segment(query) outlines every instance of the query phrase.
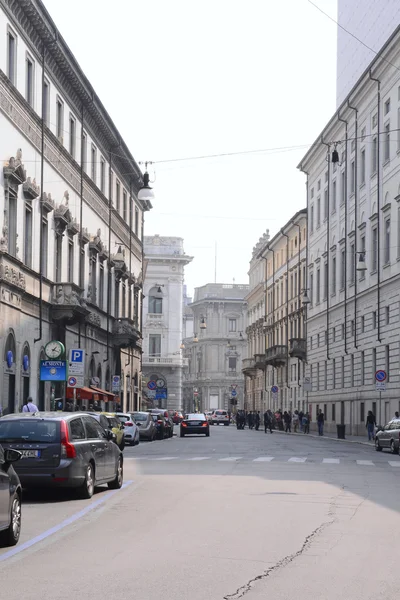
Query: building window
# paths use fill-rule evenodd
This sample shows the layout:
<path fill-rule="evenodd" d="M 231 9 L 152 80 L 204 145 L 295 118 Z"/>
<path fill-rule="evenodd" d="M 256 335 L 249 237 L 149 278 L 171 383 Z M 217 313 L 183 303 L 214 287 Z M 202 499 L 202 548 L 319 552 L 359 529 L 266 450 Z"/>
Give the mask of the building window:
<path fill-rule="evenodd" d="M 355 162 L 353 159 L 351 162 L 351 170 L 350 189 L 350 193 L 353 194 L 354 194 L 355 190 Z"/>
<path fill-rule="evenodd" d="M 95 304 L 96 303 L 97 293 L 97 256 L 94 252 L 90 259 L 90 264 L 91 270 L 90 275 L 91 295 L 90 293 L 91 301 L 91 302 Z M 116 316 L 118 316 L 117 313 Z"/>
<path fill-rule="evenodd" d="M 314 205 L 311 205 L 310 210 L 310 233 L 313 233 L 314 229 Z"/>
<path fill-rule="evenodd" d="M 311 188 L 311 194 L 310 192 L 311 199 L 314 198 L 314 188 Z"/>
<path fill-rule="evenodd" d="M 34 86 L 35 82 L 35 64 L 32 58 L 28 55 L 26 59 L 26 99 L 29 105 L 33 108 L 34 106 L 34 94 L 35 90 Z"/>
<path fill-rule="evenodd" d="M 9 200 L 8 223 L 8 251 L 12 256 L 16 256 L 17 250 L 17 197 L 12 197 L 9 193 Z"/>
<path fill-rule="evenodd" d="M 377 126 L 377 113 L 375 113 L 372 117 L 372 128 L 376 128 Z"/>
<path fill-rule="evenodd" d="M 87 173 L 87 136 L 86 132 L 83 132 L 82 137 L 82 147 L 81 151 L 82 155 L 81 157 L 83 170 Z"/>
<path fill-rule="evenodd" d="M 385 368 L 387 376 L 387 382 L 389 382 L 390 376 L 390 347 L 391 346 L 387 345 L 385 347 Z"/>
<path fill-rule="evenodd" d="M 320 281 L 320 269 L 318 268 L 316 272 L 316 303 L 318 304 L 320 301 L 321 279 Z"/>
<path fill-rule="evenodd" d="M 326 300 L 328 295 L 329 286 L 328 275 L 328 262 L 324 263 L 324 279 L 323 283 L 324 287 L 323 296 L 323 300 Z"/>
<path fill-rule="evenodd" d="M 384 104 L 384 115 L 387 115 L 390 111 L 390 98 L 386 100 Z"/>
<path fill-rule="evenodd" d="M 317 191 L 320 191 L 321 187 L 321 180 L 318 180 L 317 185 Z"/>
<path fill-rule="evenodd" d="M 360 160 L 361 158 L 360 171 L 360 181 L 361 185 L 365 185 L 366 169 L 366 158 L 365 149 L 364 147 L 361 151 Z"/>
<path fill-rule="evenodd" d="M 316 223 L 317 228 L 320 227 L 321 217 L 321 200 L 319 196 L 317 199 L 317 225 Z"/>
<path fill-rule="evenodd" d="M 334 390 L 336 387 L 336 360 L 334 357 L 332 360 L 332 386 Z"/>
<path fill-rule="evenodd" d="M 329 200 L 328 189 L 325 189 L 324 192 L 324 218 L 325 220 L 328 219 L 329 213 Z"/>
<path fill-rule="evenodd" d="M 355 244 L 353 241 L 350 245 L 350 282 L 353 283 L 355 282 L 355 258 L 356 260 L 355 251 Z"/>
<path fill-rule="evenodd" d="M 84 289 L 85 283 L 85 247 L 82 245 L 80 248 L 80 252 L 79 273 L 79 286 Z"/>
<path fill-rule="evenodd" d="M 235 319 L 229 319 L 229 332 L 236 332 L 237 330 L 237 320 Z"/>
<path fill-rule="evenodd" d="M 42 116 L 46 125 L 49 126 L 50 120 L 50 84 L 45 78 L 44 82 L 43 97 Z"/>
<path fill-rule="evenodd" d="M 362 254 L 365 261 L 366 242 L 365 234 L 360 237 L 360 251 Z M 364 271 L 360 271 L 359 274 L 359 280 L 361 280 L 365 278 L 365 276 Z M 358 256 L 360 255 L 357 255 L 357 259 L 358 261 Z"/>
<path fill-rule="evenodd" d="M 120 314 L 120 281 L 116 279 L 114 289 L 114 314 L 115 318 L 119 318 Z"/>
<path fill-rule="evenodd" d="M 122 283 L 122 301 L 121 312 L 121 316 L 123 319 L 126 315 L 126 284 L 124 280 Z"/>
<path fill-rule="evenodd" d="M 376 329 L 377 325 L 377 313 L 378 312 L 374 311 L 372 313 L 372 329 Z"/>
<path fill-rule="evenodd" d="M 342 171 L 341 174 L 341 204 L 342 206 L 345 202 L 346 198 L 346 184 L 345 186 L 346 179 L 346 175 L 345 171 Z"/>
<path fill-rule="evenodd" d="M 100 189 L 103 194 L 105 193 L 105 174 L 106 166 L 105 161 L 103 157 L 101 157 L 100 160 Z"/>
<path fill-rule="evenodd" d="M 57 96 L 56 105 L 56 135 L 61 144 L 63 142 L 64 120 L 64 104 L 60 97 Z"/>
<path fill-rule="evenodd" d="M 389 264 L 390 262 L 390 217 L 387 217 L 384 224 L 385 229 L 384 234 L 384 264 Z"/>
<path fill-rule="evenodd" d="M 375 226 L 372 230 L 372 239 L 371 246 L 372 244 L 371 253 L 371 270 L 375 273 L 377 269 L 378 247 L 378 235 L 377 226 Z"/>
<path fill-rule="evenodd" d="M 158 287 L 155 287 L 150 290 L 149 295 L 149 307 L 148 309 L 150 314 L 162 314 L 163 310 L 163 299 L 161 295 L 158 291 Z"/>
<path fill-rule="evenodd" d="M 42 225 L 42 266 L 42 273 L 44 277 L 47 277 L 48 259 L 48 223 L 47 218 L 43 218 Z"/>
<path fill-rule="evenodd" d="M 365 329 L 365 318 L 363 314 L 361 317 L 361 333 L 364 333 Z"/>
<path fill-rule="evenodd" d="M 70 115 L 69 124 L 69 151 L 73 159 L 74 157 L 75 159 L 76 138 L 76 121 L 73 115 Z"/>
<path fill-rule="evenodd" d="M 9 29 L 7 33 L 7 74 L 11 82 L 11 83 L 15 85 L 16 77 L 16 70 L 17 62 L 16 58 L 17 50 L 17 38 L 15 34 Z"/>
<path fill-rule="evenodd" d="M 341 339 L 344 340 L 345 336 L 345 327 L 343 322 L 341 325 Z"/>
<path fill-rule="evenodd" d="M 333 402 L 332 407 L 332 422 L 335 422 L 336 420 L 336 406 Z"/>
<path fill-rule="evenodd" d="M 135 209 L 135 233 L 139 238 L 139 210 L 136 206 Z"/>
<path fill-rule="evenodd" d="M 328 367 L 326 359 L 324 362 L 324 389 L 327 390 L 328 388 Z"/>
<path fill-rule="evenodd" d="M 99 308 L 103 310 L 104 308 L 104 265 L 100 263 L 99 276 Z"/>
<path fill-rule="evenodd" d="M 149 337 L 149 355 L 153 357 L 160 357 L 161 355 L 161 334 L 150 334 Z"/>
<path fill-rule="evenodd" d="M 378 146 L 377 141 L 377 137 L 373 137 L 372 141 L 371 154 L 371 170 L 372 174 L 375 174 L 377 170 L 377 148 Z"/>
<path fill-rule="evenodd" d="M 376 355 L 376 348 L 373 348 L 372 351 L 372 378 L 374 382 L 375 380 L 375 375 L 377 366 Z"/>
<path fill-rule="evenodd" d="M 340 288 L 342 291 L 345 287 L 345 278 L 346 262 L 346 258 L 345 249 L 341 250 L 341 254 L 340 273 Z"/>
<path fill-rule="evenodd" d="M 353 387 L 354 387 L 354 356 L 352 353 L 350 356 L 350 386 Z"/>
<path fill-rule="evenodd" d="M 310 298 L 309 296 L 310 301 L 310 305 L 314 304 L 313 303 L 314 283 L 313 285 L 313 273 L 311 273 L 310 276 Z"/>
<path fill-rule="evenodd" d="M 398 108 L 397 115 L 397 146 L 398 152 L 400 149 L 400 108 Z"/>
<path fill-rule="evenodd" d="M 317 363 L 316 366 L 317 373 L 317 377 L 316 388 L 318 392 L 320 389 L 320 363 Z"/>
<path fill-rule="evenodd" d="M 361 141 L 364 141 L 366 137 L 366 127 L 363 127 L 361 130 Z"/>
<path fill-rule="evenodd" d="M 236 373 L 237 365 L 237 358 L 235 357 L 229 357 L 228 360 L 228 368 L 230 373 Z"/>
<path fill-rule="evenodd" d="M 127 201 L 127 193 L 124 189 L 123 191 L 123 218 L 126 223 L 127 221 L 128 212 Z"/>
<path fill-rule="evenodd" d="M 68 280 L 71 284 L 72 283 L 74 279 L 74 242 L 71 236 L 68 240 Z"/>
<path fill-rule="evenodd" d="M 399 259 L 400 257 L 400 206 L 397 211 L 398 215 L 398 219 L 397 224 L 398 222 L 397 233 L 397 255 Z"/>
<path fill-rule="evenodd" d="M 120 183 L 117 179 L 116 184 L 116 209 L 119 214 L 120 212 Z"/>
<path fill-rule="evenodd" d="M 354 337 L 355 331 L 355 321 L 353 320 L 352 319 L 350 324 L 351 326 L 351 336 Z"/>
<path fill-rule="evenodd" d="M 332 293 L 333 295 L 336 294 L 336 257 L 333 257 L 332 260 L 332 278 L 331 283 Z"/>
<path fill-rule="evenodd" d="M 336 204 L 337 190 L 337 186 L 336 181 L 335 179 L 332 183 L 332 213 L 335 213 L 336 211 Z M 327 213 L 325 213 L 326 215 L 327 217 Z"/>
<path fill-rule="evenodd" d="M 366 403 L 362 402 L 360 404 L 360 422 L 363 423 L 364 423 L 365 419 L 365 404 Z"/>
<path fill-rule="evenodd" d="M 334 325 L 332 328 L 332 341 L 333 343 L 336 342 L 336 328 Z"/>
<path fill-rule="evenodd" d="M 385 125 L 384 138 L 384 162 L 385 162 L 390 160 L 390 123 L 386 123 Z"/>
<path fill-rule="evenodd" d="M 361 353 L 360 373 L 360 384 L 363 385 L 364 385 L 365 379 L 365 354 L 363 350 Z"/>
<path fill-rule="evenodd" d="M 24 264 L 28 267 L 32 268 L 32 207 L 27 202 L 25 205 L 25 218 L 24 241 Z"/>
<path fill-rule="evenodd" d="M 345 371 L 345 365 L 344 358 L 342 355 L 341 360 L 341 388 L 344 389 Z"/>
<path fill-rule="evenodd" d="M 385 309 L 385 324 L 388 325 L 390 324 L 390 306 L 386 306 Z"/>
<path fill-rule="evenodd" d="M 55 239 L 55 282 L 62 282 L 62 246 L 63 236 L 59 234 L 56 234 Z"/>
<path fill-rule="evenodd" d="M 94 183 L 96 183 L 97 165 L 97 151 L 96 147 L 92 144 L 91 149 L 91 178 Z"/>

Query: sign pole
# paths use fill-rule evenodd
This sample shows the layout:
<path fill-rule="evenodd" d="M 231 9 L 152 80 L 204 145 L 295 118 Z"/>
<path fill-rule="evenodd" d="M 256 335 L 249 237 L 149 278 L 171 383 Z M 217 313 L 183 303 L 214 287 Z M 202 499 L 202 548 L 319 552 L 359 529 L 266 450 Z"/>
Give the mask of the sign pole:
<path fill-rule="evenodd" d="M 381 420 L 381 405 L 382 393 L 380 390 L 379 395 L 379 423 L 380 427 L 382 425 Z"/>
<path fill-rule="evenodd" d="M 76 387 L 74 387 L 73 390 L 73 407 L 75 410 L 76 404 Z"/>

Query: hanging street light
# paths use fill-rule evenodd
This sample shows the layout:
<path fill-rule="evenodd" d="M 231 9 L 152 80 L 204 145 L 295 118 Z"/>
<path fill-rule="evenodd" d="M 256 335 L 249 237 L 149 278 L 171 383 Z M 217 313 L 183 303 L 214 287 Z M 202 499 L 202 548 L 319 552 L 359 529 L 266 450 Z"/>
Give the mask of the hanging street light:
<path fill-rule="evenodd" d="M 308 288 L 304 288 L 306 289 L 303 289 L 302 304 L 305 305 L 311 304 L 310 303 L 310 299 L 307 293 L 308 292 Z"/>
<path fill-rule="evenodd" d="M 205 320 L 205 319 L 203 316 L 200 323 L 200 326 L 199 326 L 201 330 L 205 330 L 207 327 Z"/>
<path fill-rule="evenodd" d="M 367 266 L 365 262 L 365 252 L 357 252 L 358 256 L 357 264 L 356 269 L 358 271 L 363 272 L 367 270 Z"/>

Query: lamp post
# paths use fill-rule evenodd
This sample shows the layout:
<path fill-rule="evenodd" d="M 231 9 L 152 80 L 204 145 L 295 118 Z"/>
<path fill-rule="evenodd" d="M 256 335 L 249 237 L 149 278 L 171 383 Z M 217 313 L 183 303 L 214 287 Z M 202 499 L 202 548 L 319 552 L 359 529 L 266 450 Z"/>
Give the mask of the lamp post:
<path fill-rule="evenodd" d="M 309 288 L 305 288 L 301 291 L 303 292 L 302 299 L 302 303 L 304 307 L 304 335 L 305 339 L 306 355 L 305 362 L 308 363 L 307 358 L 308 353 L 307 352 L 307 308 L 309 304 L 310 306 L 311 301 L 308 295 Z M 308 413 L 308 408 L 309 400 L 308 396 L 309 392 L 308 384 L 307 383 L 306 398 L 306 413 Z M 305 384 L 303 380 L 303 389 Z M 312 380 L 311 385 L 312 387 Z"/>

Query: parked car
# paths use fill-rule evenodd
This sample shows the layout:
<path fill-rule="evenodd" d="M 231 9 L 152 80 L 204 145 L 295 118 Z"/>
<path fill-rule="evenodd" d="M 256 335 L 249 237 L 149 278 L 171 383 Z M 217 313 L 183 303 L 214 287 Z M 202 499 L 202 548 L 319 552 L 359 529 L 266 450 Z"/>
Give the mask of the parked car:
<path fill-rule="evenodd" d="M 0 420 L 0 442 L 5 450 L 14 448 L 22 453 L 22 459 L 15 464 L 14 468 L 19 477 L 22 487 L 53 487 L 76 488 L 82 498 L 89 498 L 93 495 L 95 486 L 107 483 L 110 489 L 119 489 L 123 482 L 123 455 L 114 441 L 116 436 L 109 430 L 105 431 L 98 421 L 89 413 L 37 412 L 5 415 Z"/>
<path fill-rule="evenodd" d="M 173 437 L 173 431 L 174 425 L 172 420 L 169 415 L 168 411 L 163 409 L 154 409 L 150 412 L 153 414 L 158 414 L 156 415 L 162 414 L 164 418 L 165 422 L 165 437 L 169 438 Z"/>
<path fill-rule="evenodd" d="M 224 410 L 218 409 L 213 412 L 211 419 L 211 424 L 214 425 L 218 425 L 222 422 L 225 426 L 229 426 L 230 419 L 229 418 L 228 412 Z"/>
<path fill-rule="evenodd" d="M 390 449 L 391 453 L 394 454 L 399 453 L 400 441 L 400 419 L 393 419 L 382 429 L 376 433 L 375 438 L 375 448 L 377 451 L 381 451 L 384 449 Z"/>
<path fill-rule="evenodd" d="M 209 423 L 204 413 L 196 413 L 194 414 L 186 414 L 180 425 L 180 437 L 185 437 L 185 435 L 198 434 L 202 434 L 209 437 L 210 433 L 210 428 Z"/>
<path fill-rule="evenodd" d="M 12 464 L 21 459 L 22 453 L 9 448 L 4 450 L 0 445 L 0 546 L 13 546 L 17 544 L 20 536 L 21 526 L 21 502 L 22 490 L 20 481 Z"/>
<path fill-rule="evenodd" d="M 183 419 L 183 415 L 180 411 L 170 410 L 168 412 L 170 417 L 175 425 L 179 425 Z"/>
<path fill-rule="evenodd" d="M 168 437 L 168 423 L 164 417 L 163 413 L 155 413 L 151 412 L 150 415 L 153 421 L 156 428 L 156 435 L 157 439 L 162 440 Z"/>
<path fill-rule="evenodd" d="M 134 419 L 133 413 L 125 413 L 119 412 L 115 414 L 123 425 L 124 437 L 125 442 L 133 446 L 138 445 L 140 441 L 140 436 L 139 429 Z"/>
<path fill-rule="evenodd" d="M 212 419 L 213 411 L 206 411 L 205 414 L 206 417 L 208 422 L 211 423 L 212 423 Z"/>
<path fill-rule="evenodd" d="M 123 424 L 115 413 L 97 412 L 88 412 L 87 414 L 94 418 L 98 421 L 105 431 L 111 431 L 115 436 L 115 442 L 122 452 L 124 450 L 125 444 L 124 428 Z"/>
<path fill-rule="evenodd" d="M 140 439 L 144 439 L 150 441 L 154 441 L 157 436 L 157 429 L 154 421 L 152 417 L 153 416 L 146 412 L 133 412 L 132 415 L 139 431 Z"/>

